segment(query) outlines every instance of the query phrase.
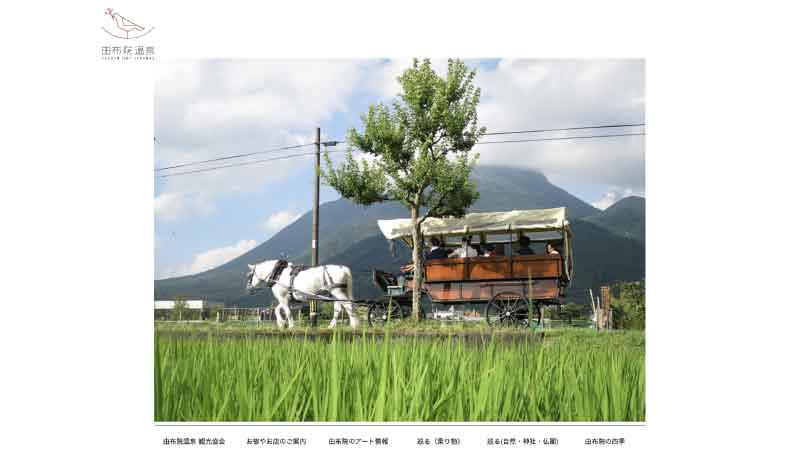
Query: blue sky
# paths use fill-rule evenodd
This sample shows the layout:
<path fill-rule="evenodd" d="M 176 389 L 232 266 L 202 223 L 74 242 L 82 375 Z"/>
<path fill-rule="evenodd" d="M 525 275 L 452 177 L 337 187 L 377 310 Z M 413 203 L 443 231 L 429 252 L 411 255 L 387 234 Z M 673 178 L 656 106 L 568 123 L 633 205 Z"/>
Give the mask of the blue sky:
<path fill-rule="evenodd" d="M 407 60 L 190 60 L 159 63 L 155 92 L 155 159 L 157 167 L 310 142 L 316 125 L 322 127 L 323 139 L 342 139 L 350 126 L 360 127 L 360 116 L 373 102 L 387 102 L 400 90 L 395 78 L 411 63 Z M 200 272 L 217 266 L 260 244 L 311 207 L 313 174 L 311 156 L 155 180 L 155 277 L 162 278 Z M 640 60 L 483 60 L 466 60 L 479 71 L 475 83 L 483 90 L 478 120 L 491 131 L 555 128 L 600 124 L 644 122 L 644 62 Z M 644 195 L 644 136 L 479 146 L 481 164 L 504 165 L 541 170 L 552 182 L 588 202 L 602 208 L 627 195 Z M 249 160 L 312 151 L 312 147 L 253 157 Z M 339 198 L 335 192 L 323 186 L 320 197 L 323 202 Z M 434 67 L 440 75 L 446 72 L 446 61 L 434 60 Z M 620 131 L 592 130 L 568 135 L 609 134 Z M 547 133 L 534 137 L 560 137 L 566 133 Z"/>

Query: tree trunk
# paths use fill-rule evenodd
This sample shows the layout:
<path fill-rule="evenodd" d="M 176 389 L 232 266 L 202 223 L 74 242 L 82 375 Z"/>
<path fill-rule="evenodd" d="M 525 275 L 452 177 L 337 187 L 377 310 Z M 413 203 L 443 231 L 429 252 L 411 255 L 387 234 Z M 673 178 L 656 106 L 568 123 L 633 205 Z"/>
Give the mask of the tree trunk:
<path fill-rule="evenodd" d="M 411 209 L 411 217 L 413 226 L 412 231 L 413 246 L 412 253 L 414 267 L 414 271 L 412 301 L 412 316 L 415 321 L 420 321 L 422 318 L 421 297 L 423 274 L 423 238 L 419 221 L 419 207 Z"/>

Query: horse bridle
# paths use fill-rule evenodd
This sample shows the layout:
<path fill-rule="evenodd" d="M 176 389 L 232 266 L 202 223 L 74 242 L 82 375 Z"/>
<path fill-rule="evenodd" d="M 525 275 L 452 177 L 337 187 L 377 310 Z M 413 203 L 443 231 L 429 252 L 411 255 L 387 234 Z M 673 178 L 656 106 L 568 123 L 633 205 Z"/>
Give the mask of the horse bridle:
<path fill-rule="evenodd" d="M 252 281 L 254 276 L 255 276 L 256 269 L 257 268 L 253 267 L 252 271 L 248 274 L 245 285 L 247 292 L 252 294 L 261 289 L 262 288 L 252 286 Z"/>
<path fill-rule="evenodd" d="M 275 285 L 277 280 L 285 268 L 288 267 L 288 261 L 284 260 L 277 260 L 273 268 L 268 276 L 263 280 L 259 280 L 266 283 L 268 289 Z M 255 266 L 252 272 L 248 276 L 246 283 L 246 287 L 249 293 L 255 293 L 263 288 L 252 286 L 252 281 L 256 271 Z"/>

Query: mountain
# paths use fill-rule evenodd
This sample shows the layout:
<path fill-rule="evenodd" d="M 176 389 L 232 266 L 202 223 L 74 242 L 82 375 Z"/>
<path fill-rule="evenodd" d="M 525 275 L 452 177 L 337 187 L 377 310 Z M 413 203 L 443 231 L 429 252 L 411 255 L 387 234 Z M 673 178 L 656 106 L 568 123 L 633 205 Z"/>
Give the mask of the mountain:
<path fill-rule="evenodd" d="M 593 223 L 619 236 L 633 239 L 643 244 L 645 241 L 645 199 L 637 196 L 629 196 L 620 200 L 603 211 L 585 218 L 586 221 Z"/>
<path fill-rule="evenodd" d="M 478 187 L 480 197 L 470 210 L 474 212 L 546 208 L 565 206 L 575 234 L 576 277 L 574 287 L 593 286 L 604 280 L 641 279 L 644 275 L 644 248 L 641 242 L 615 234 L 597 223 L 583 219 L 600 216 L 604 213 L 549 182 L 542 173 L 527 170 L 488 166 L 476 168 L 472 175 Z M 371 285 L 369 271 L 373 268 L 395 270 L 410 259 L 410 252 L 401 244 L 395 245 L 394 256 L 389 249 L 389 244 L 381 234 L 377 226 L 377 220 L 408 217 L 408 211 L 395 201 L 362 207 L 343 198 L 320 205 L 320 261 L 324 264 L 343 264 L 352 268 L 355 280 L 354 292 L 357 298 L 370 298 L 380 293 Z M 155 281 L 155 294 L 157 298 L 172 298 L 179 294 L 244 306 L 268 303 L 263 295 L 249 297 L 244 290 L 244 275 L 248 264 L 284 257 L 294 262 L 309 263 L 310 256 L 311 213 L 307 213 L 256 248 L 217 268 L 190 276 Z"/>
<path fill-rule="evenodd" d="M 617 281 L 630 281 L 643 279 L 645 274 L 645 249 L 643 244 L 635 240 L 619 236 L 593 223 L 582 219 L 571 221 L 574 238 L 573 242 L 575 263 L 575 272 L 572 287 L 577 290 L 599 286 L 602 282 Z"/>

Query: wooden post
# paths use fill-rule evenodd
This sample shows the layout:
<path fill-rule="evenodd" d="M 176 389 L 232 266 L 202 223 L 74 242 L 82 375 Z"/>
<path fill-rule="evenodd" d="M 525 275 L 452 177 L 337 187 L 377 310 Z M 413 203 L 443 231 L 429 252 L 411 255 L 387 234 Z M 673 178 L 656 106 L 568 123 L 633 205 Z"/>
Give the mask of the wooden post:
<path fill-rule="evenodd" d="M 314 267 L 319 264 L 319 240 L 319 203 L 320 181 L 320 157 L 321 135 L 320 127 L 316 127 L 316 141 L 315 164 L 314 168 L 315 174 L 314 200 L 312 214 L 312 236 L 311 259 L 311 266 Z M 317 301 L 312 298 L 309 302 L 309 324 L 312 328 L 317 326 Z"/>
<path fill-rule="evenodd" d="M 609 329 L 609 321 L 611 305 L 610 292 L 609 286 L 601 286 L 600 295 L 600 307 L 603 312 L 603 322 L 601 328 Z"/>

